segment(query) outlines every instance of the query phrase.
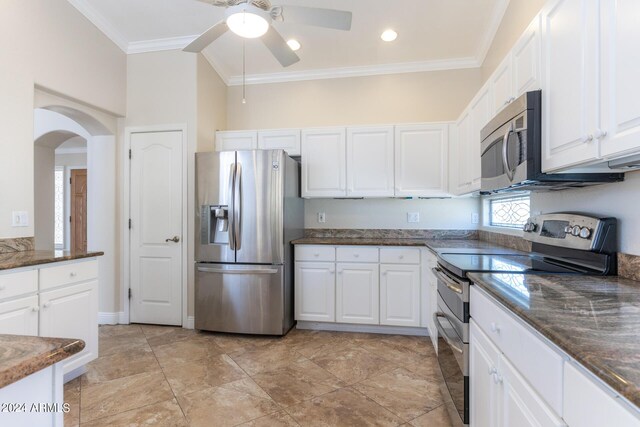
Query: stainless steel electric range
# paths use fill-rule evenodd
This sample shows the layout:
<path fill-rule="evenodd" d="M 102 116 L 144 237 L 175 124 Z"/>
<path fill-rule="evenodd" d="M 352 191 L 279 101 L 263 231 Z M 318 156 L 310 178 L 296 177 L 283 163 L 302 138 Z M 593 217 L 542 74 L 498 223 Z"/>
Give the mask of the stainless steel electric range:
<path fill-rule="evenodd" d="M 438 281 L 438 311 L 434 314 L 438 337 L 437 356 L 444 382 L 444 391 L 452 421 L 456 425 L 469 425 L 469 291 L 471 283 L 467 278 L 467 273 L 476 272 L 537 274 L 550 274 L 616 275 L 617 223 L 616 218 L 601 218 L 589 215 L 570 213 L 545 214 L 530 218 L 524 226 L 524 238 L 532 242 L 532 253 L 526 254 L 439 253 L 438 265 L 433 269 Z"/>

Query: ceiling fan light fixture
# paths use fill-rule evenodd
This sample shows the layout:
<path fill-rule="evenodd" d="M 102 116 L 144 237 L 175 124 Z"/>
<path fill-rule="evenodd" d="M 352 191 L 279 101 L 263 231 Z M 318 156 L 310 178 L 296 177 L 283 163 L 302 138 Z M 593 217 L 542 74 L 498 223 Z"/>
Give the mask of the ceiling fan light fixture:
<path fill-rule="evenodd" d="M 386 29 L 381 35 L 381 39 L 386 42 L 391 42 L 397 39 L 398 33 L 391 29 Z"/>
<path fill-rule="evenodd" d="M 246 38 L 257 38 L 262 36 L 268 31 L 271 21 L 271 17 L 268 12 L 247 3 L 243 3 L 233 7 L 229 7 L 226 12 L 226 23 L 230 30 L 241 37 Z"/>
<path fill-rule="evenodd" d="M 300 49 L 301 48 L 301 44 L 296 40 L 295 39 L 291 39 L 287 41 L 288 46 L 290 47 L 292 51 L 296 51 Z"/>

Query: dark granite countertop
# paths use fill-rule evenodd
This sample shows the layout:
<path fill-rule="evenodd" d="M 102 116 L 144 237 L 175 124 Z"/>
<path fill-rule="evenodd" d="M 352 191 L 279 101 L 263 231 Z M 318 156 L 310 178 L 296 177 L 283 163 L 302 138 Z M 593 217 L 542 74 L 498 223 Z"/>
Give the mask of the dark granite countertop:
<path fill-rule="evenodd" d="M 0 388 L 4 387 L 69 357 L 81 351 L 85 346 L 84 341 L 77 339 L 48 338 L 40 337 L 0 334 Z"/>
<path fill-rule="evenodd" d="M 426 247 L 435 253 L 460 252 L 472 253 L 480 250 L 485 253 L 520 253 L 519 251 L 507 248 L 503 246 L 483 241 L 472 239 L 432 239 L 410 238 L 355 238 L 333 237 L 306 237 L 292 241 L 293 245 L 351 245 L 356 246 L 360 245 L 369 246 L 409 246 Z"/>
<path fill-rule="evenodd" d="M 480 287 L 593 373 L 634 404 L 640 407 L 640 282 L 612 276 L 526 275 L 479 273 L 473 273 L 468 276 Z"/>
<path fill-rule="evenodd" d="M 37 250 L 33 251 L 21 251 L 0 253 L 0 270 L 12 269 L 17 268 L 49 263 L 65 261 L 100 256 L 105 254 L 102 252 L 92 252 L 78 251 L 74 252 L 58 250 Z"/>

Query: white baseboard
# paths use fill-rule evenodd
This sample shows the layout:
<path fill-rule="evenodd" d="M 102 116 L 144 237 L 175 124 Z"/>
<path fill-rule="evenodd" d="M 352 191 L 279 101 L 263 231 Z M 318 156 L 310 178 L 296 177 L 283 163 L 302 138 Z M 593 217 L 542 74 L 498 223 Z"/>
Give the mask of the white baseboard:
<path fill-rule="evenodd" d="M 65 374 L 64 375 L 63 381 L 65 384 L 70 381 L 78 377 L 88 371 L 86 365 L 82 365 Z"/>
<path fill-rule="evenodd" d="M 384 326 L 385 325 L 368 325 L 352 324 L 297 321 L 296 329 L 318 330 L 348 332 L 370 333 L 417 336 L 429 336 L 428 328 L 412 327 Z"/>
<path fill-rule="evenodd" d="M 185 325 L 183 325 L 183 328 L 188 329 L 194 329 L 194 322 L 195 324 L 194 316 L 189 316 L 188 315 L 187 320 Z"/>
<path fill-rule="evenodd" d="M 119 323 L 119 313 L 115 312 L 99 312 L 98 315 L 98 323 L 101 325 L 115 325 Z"/>
<path fill-rule="evenodd" d="M 125 312 L 119 312 L 118 315 L 118 323 L 121 324 L 130 324 L 129 319 Z"/>

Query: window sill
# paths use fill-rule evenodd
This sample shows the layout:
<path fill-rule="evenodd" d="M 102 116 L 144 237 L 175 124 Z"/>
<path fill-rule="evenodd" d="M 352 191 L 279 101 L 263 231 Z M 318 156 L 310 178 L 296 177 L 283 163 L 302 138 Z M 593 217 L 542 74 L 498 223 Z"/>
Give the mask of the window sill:
<path fill-rule="evenodd" d="M 515 236 L 522 237 L 524 233 L 521 229 L 505 227 L 493 226 L 488 225 L 484 225 L 479 229 L 481 230 L 495 233 L 504 234 Z"/>

